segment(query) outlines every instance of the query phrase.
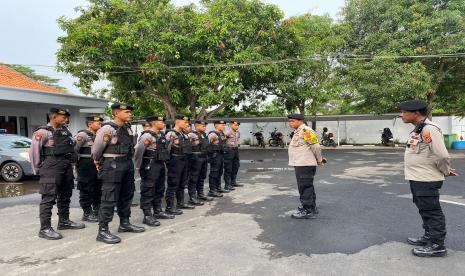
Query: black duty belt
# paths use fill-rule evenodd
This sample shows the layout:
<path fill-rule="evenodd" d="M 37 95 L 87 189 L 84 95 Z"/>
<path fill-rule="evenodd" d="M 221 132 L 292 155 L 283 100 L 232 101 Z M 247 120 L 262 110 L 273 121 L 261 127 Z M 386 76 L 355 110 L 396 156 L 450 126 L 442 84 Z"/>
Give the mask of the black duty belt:
<path fill-rule="evenodd" d="M 110 160 L 121 161 L 132 160 L 132 156 L 124 155 L 122 156 L 111 156 L 105 157 L 104 155 L 104 160 Z"/>

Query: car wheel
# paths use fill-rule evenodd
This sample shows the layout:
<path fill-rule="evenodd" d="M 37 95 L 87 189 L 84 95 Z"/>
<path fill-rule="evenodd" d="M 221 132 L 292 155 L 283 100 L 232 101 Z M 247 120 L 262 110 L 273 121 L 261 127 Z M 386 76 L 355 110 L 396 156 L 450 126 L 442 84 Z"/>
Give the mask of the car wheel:
<path fill-rule="evenodd" d="M 9 163 L 4 164 L 2 168 L 1 169 L 1 175 L 5 181 L 10 182 L 15 182 L 20 181 L 23 175 L 23 170 L 21 166 L 17 163 L 13 162 L 9 162 Z"/>

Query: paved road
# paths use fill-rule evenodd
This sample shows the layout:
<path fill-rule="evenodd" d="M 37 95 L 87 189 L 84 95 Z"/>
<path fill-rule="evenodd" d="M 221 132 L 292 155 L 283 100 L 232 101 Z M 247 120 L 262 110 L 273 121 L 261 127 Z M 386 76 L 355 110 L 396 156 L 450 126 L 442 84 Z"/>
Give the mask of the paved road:
<path fill-rule="evenodd" d="M 195 275 L 284 275 L 417 275 L 461 275 L 465 269 L 465 186 L 465 154 L 452 151 L 453 163 L 462 176 L 448 179 L 442 191 L 443 208 L 447 218 L 449 257 L 440 259 L 420 259 L 410 255 L 411 246 L 404 243 L 407 236 L 421 234 L 420 218 L 411 200 L 409 188 L 403 178 L 402 152 L 398 150 L 366 150 L 362 148 L 325 151 L 330 161 L 327 167 L 320 169 L 316 180 L 317 198 L 320 214 L 316 220 L 291 220 L 290 215 L 298 205 L 298 196 L 295 186 L 294 171 L 288 167 L 286 150 L 242 150 L 240 181 L 247 185 L 226 197 L 170 221 L 163 221 L 163 226 L 138 234 L 122 234 L 123 242 L 115 246 L 95 243 L 96 224 L 88 224 L 86 229 L 78 231 L 63 231 L 65 238 L 59 241 L 45 241 L 36 236 L 38 228 L 38 194 L 33 194 L 17 198 L 0 199 L 0 275 L 48 275 L 69 273 L 83 275 L 125 275 L 132 273 L 143 275 L 168 275 L 188 273 Z M 134 207 L 132 221 L 140 223 L 142 215 L 138 207 Z M 77 208 L 72 208 L 72 217 L 78 219 L 82 212 Z M 116 231 L 117 220 L 110 227 Z"/>

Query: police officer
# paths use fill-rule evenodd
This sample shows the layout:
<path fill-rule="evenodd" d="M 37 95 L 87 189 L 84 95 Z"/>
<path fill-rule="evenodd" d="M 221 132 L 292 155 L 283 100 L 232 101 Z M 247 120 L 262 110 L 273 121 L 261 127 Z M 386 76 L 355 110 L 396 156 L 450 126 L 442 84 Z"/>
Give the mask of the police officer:
<path fill-rule="evenodd" d="M 97 175 L 97 170 L 91 156 L 91 148 L 94 142 L 96 132 L 100 129 L 104 118 L 97 116 L 86 117 L 87 129 L 79 130 L 75 138 L 76 142 L 75 148 L 75 152 L 77 156 L 77 162 L 76 167 L 78 182 L 77 188 L 80 190 L 80 205 L 83 210 L 83 216 L 81 220 L 91 222 L 98 222 L 98 214 L 100 206 L 101 194 L 101 181 Z"/>
<path fill-rule="evenodd" d="M 72 229 L 81 229 L 86 226 L 81 223 L 75 223 L 69 219 L 69 207 L 74 186 L 72 163 L 74 152 L 74 148 L 75 142 L 71 133 L 65 126 L 65 124 L 70 114 L 67 110 L 58 107 L 50 108 L 49 117 L 49 123 L 45 126 L 41 126 L 34 132 L 32 143 L 29 154 L 34 174 L 40 175 L 40 193 L 42 198 L 40 205 L 40 226 L 39 237 L 51 240 L 61 239 L 62 235 L 54 230 L 51 225 L 51 219 L 53 206 L 57 201 L 58 214 L 59 218 L 57 230 Z"/>
<path fill-rule="evenodd" d="M 147 121 L 150 125 L 150 129 L 143 131 L 135 148 L 135 168 L 139 171 L 141 178 L 141 190 L 140 206 L 144 215 L 143 223 L 152 226 L 159 226 L 160 222 L 156 219 L 171 219 L 175 216 L 166 214 L 162 208 L 162 198 L 164 198 L 166 173 L 165 162 L 170 158 L 167 146 L 167 142 L 161 132 L 165 127 L 165 118 L 162 116 L 152 116 L 147 118 Z M 154 213 L 151 212 L 153 208 Z"/>
<path fill-rule="evenodd" d="M 210 192 L 209 190 L 208 196 L 213 197 L 222 197 L 224 192 L 229 194 L 230 190 L 222 189 L 221 184 L 221 176 L 223 173 L 224 151 L 226 140 L 224 133 L 225 123 L 222 119 L 214 122 L 215 130 L 210 132 L 208 136 L 209 142 L 209 156 L 208 158 L 210 163 L 209 184 Z"/>
<path fill-rule="evenodd" d="M 191 144 L 187 135 L 185 132 L 188 128 L 189 124 L 189 117 L 181 115 L 175 115 L 175 127 L 171 130 L 167 132 L 165 136 L 167 141 L 169 141 L 169 148 L 171 157 L 167 164 L 168 170 L 167 189 L 165 198 L 167 206 L 166 209 L 166 213 L 173 215 L 180 215 L 183 213 L 181 209 L 192 209 L 196 207 L 184 202 L 184 192 L 188 177 L 188 159 L 187 155 L 192 152 Z M 174 204 L 174 197 L 176 196 L 177 204 L 175 208 Z"/>
<path fill-rule="evenodd" d="M 423 221 L 424 235 L 419 238 L 407 238 L 408 243 L 419 247 L 413 249 L 412 252 L 415 256 L 424 257 L 439 257 L 444 256 L 448 253 L 444 243 L 446 235 L 446 230 L 445 217 L 442 211 L 439 199 L 439 191 L 442 186 L 443 182 L 447 176 L 456 176 L 457 174 L 450 166 L 449 155 L 445 146 L 441 130 L 438 126 L 427 119 L 428 112 L 427 103 L 423 101 L 414 100 L 404 102 L 400 104 L 401 116 L 404 123 L 409 123 L 415 125 L 415 129 L 410 134 L 405 153 L 405 178 L 410 182 L 410 186 L 413 197 L 413 201 L 417 207 Z"/>
<path fill-rule="evenodd" d="M 240 184 L 237 184 L 236 179 L 240 164 L 239 154 L 240 138 L 240 134 L 239 130 L 240 123 L 237 121 L 231 121 L 229 125 L 229 129 L 225 131 L 226 143 L 225 151 L 224 156 L 224 173 L 225 189 L 230 190 L 235 190 L 234 186 L 235 187 L 244 186 Z"/>
<path fill-rule="evenodd" d="M 111 107 L 114 120 L 103 124 L 102 128 L 97 131 L 95 140 L 91 150 L 92 157 L 102 179 L 102 192 L 101 205 L 99 213 L 99 228 L 96 240 L 110 244 L 119 243 L 121 239 L 109 231 L 108 223 L 112 221 L 114 213 L 114 207 L 117 206 L 117 211 L 121 221 L 117 232 L 131 232 L 138 233 L 146 230 L 142 227 L 132 225 L 129 220 L 131 213 L 131 205 L 135 190 L 134 177 L 134 165 L 132 159 L 134 150 L 133 135 L 130 124 L 133 108 L 128 105 L 115 103 Z"/>
<path fill-rule="evenodd" d="M 189 202 L 193 205 L 203 205 L 203 201 L 212 200 L 204 195 L 204 182 L 206 178 L 207 174 L 208 164 L 208 149 L 209 145 L 208 138 L 205 132 L 207 124 L 207 122 L 202 120 L 196 120 L 195 123 L 195 130 L 190 132 L 188 135 L 192 145 L 192 154 L 189 161 L 189 181 L 188 190 L 190 199 Z"/>
<path fill-rule="evenodd" d="M 322 153 L 316 133 L 309 127 L 304 124 L 304 116 L 300 114 L 292 114 L 288 116 L 288 123 L 291 128 L 295 129 L 293 137 L 289 145 L 288 153 L 289 155 L 289 165 L 294 167 L 296 176 L 300 199 L 302 206 L 298 208 L 298 213 L 292 214 L 292 218 L 299 219 L 306 219 L 315 218 L 318 212 L 316 206 L 316 195 L 313 181 L 316 171 L 317 165 L 322 165 L 326 163 L 326 159 L 322 157 Z"/>

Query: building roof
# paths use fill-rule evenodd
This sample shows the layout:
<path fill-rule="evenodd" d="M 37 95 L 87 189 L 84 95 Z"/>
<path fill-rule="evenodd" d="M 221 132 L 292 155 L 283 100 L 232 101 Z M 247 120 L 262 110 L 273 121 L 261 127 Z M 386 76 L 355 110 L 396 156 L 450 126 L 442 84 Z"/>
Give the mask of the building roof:
<path fill-rule="evenodd" d="M 61 89 L 42 84 L 41 83 L 26 76 L 4 65 L 0 64 L 0 86 L 31 90 L 42 92 L 67 95 L 69 93 Z"/>

